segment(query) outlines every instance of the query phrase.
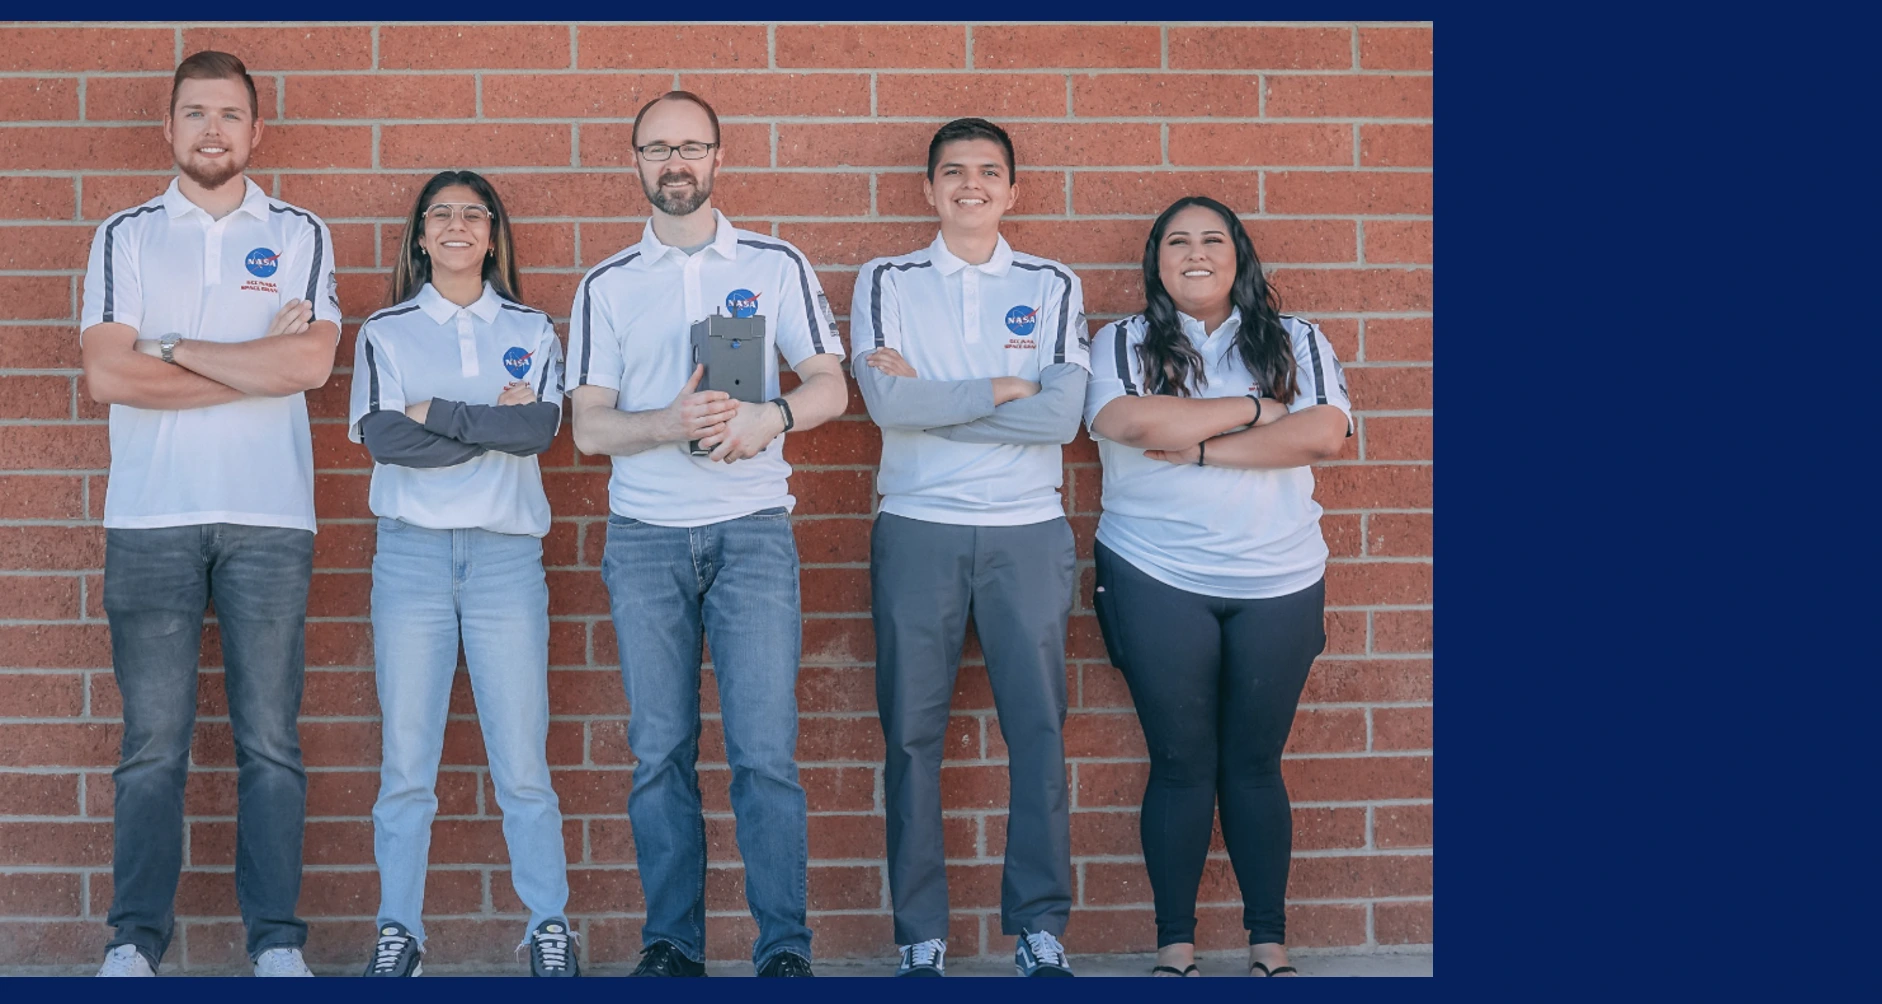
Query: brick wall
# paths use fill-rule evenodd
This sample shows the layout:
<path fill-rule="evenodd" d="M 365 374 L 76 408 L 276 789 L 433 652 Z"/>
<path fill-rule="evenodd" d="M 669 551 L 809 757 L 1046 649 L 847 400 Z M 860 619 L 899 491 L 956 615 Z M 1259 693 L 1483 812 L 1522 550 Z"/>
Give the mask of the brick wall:
<path fill-rule="evenodd" d="M 373 528 L 366 505 L 369 457 L 343 435 L 354 328 L 381 300 L 403 210 L 429 171 L 453 166 L 488 170 L 514 212 L 528 300 L 563 320 L 582 271 L 638 237 L 647 207 L 627 160 L 631 116 L 649 95 L 682 86 L 713 100 L 726 123 L 717 204 L 742 226 L 794 241 L 815 263 L 833 306 L 845 308 L 860 263 L 926 243 L 937 228 L 919 193 L 927 136 L 946 117 L 983 113 L 1009 126 L 1019 150 L 1021 198 L 1005 230 L 1015 247 L 1071 263 L 1082 276 L 1093 326 L 1141 306 L 1138 262 L 1150 218 L 1179 193 L 1212 193 L 1240 210 L 1290 309 L 1320 321 L 1346 365 L 1361 431 L 1317 476 L 1330 548 L 1328 650 L 1311 677 L 1284 765 L 1297 810 L 1289 928 L 1294 945 L 1382 951 L 1432 942 L 1432 43 L 1429 25 L 322 25 L 306 27 L 0 25 L 0 892 L 0 965 L 94 961 L 105 938 L 119 707 L 101 604 L 107 413 L 84 393 L 75 327 L 85 255 L 96 222 L 162 190 L 171 160 L 158 128 L 174 63 L 206 46 L 240 53 L 256 74 L 267 129 L 250 174 L 265 190 L 323 215 L 334 235 L 347 326 L 333 380 L 311 395 L 320 517 L 302 727 L 310 785 L 305 895 L 313 961 L 358 961 L 377 897 L 370 835 L 378 743 L 367 604 Z M 878 955 L 890 950 L 867 582 L 868 515 L 879 440 L 855 393 L 844 419 L 790 440 L 805 615 L 799 756 L 811 809 L 811 920 L 822 956 Z M 606 461 L 578 456 L 565 433 L 542 461 L 556 523 L 545 544 L 552 598 L 550 758 L 564 809 L 574 915 L 591 964 L 633 957 L 642 906 L 624 808 L 630 773 L 616 645 L 598 569 L 604 532 Z M 1066 941 L 1077 951 L 1150 950 L 1155 939 L 1134 814 L 1146 772 L 1143 743 L 1122 679 L 1107 663 L 1088 601 L 1101 475 L 1094 446 L 1084 437 L 1067 449 L 1066 494 L 1084 568 L 1070 639 L 1068 745 L 1078 900 Z M 507 961 L 521 924 L 467 686 L 453 696 L 427 905 L 435 962 Z M 968 643 L 944 767 L 955 953 L 1010 953 L 997 919 L 1004 794 L 1003 748 L 977 647 Z M 213 626 L 208 629 L 174 964 L 207 969 L 239 961 L 241 936 L 233 890 L 234 757 Z M 713 860 L 708 890 L 712 955 L 743 958 L 754 930 L 743 906 L 718 720 L 709 714 L 701 763 Z M 1238 895 L 1219 842 L 1202 886 L 1204 947 L 1240 943 Z"/>

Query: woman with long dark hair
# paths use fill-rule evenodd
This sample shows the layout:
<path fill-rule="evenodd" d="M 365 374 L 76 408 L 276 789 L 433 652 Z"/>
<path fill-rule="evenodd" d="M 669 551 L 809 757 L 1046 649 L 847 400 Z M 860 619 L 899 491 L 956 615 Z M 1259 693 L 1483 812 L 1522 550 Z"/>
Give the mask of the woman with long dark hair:
<path fill-rule="evenodd" d="M 416 976 L 422 971 L 422 908 L 431 826 L 438 804 L 435 789 L 460 641 L 464 652 L 511 863 L 511 882 L 530 916 L 520 947 L 529 946 L 533 976 L 575 976 L 578 968 L 564 911 L 568 894 L 561 818 L 546 759 L 548 716 L 548 598 L 541 551 L 551 518 L 535 456 L 548 448 L 560 425 L 562 390 L 562 349 L 547 314 L 523 305 L 508 216 L 493 186 L 476 172 L 448 170 L 429 179 L 409 212 L 391 287 L 391 305 L 369 317 L 357 336 L 348 434 L 366 445 L 374 460 L 369 504 L 378 521 L 371 601 L 378 697 L 383 718 L 381 784 L 373 812 L 375 854 L 381 888 L 376 939 L 366 976 Z"/>
<path fill-rule="evenodd" d="M 1094 340 L 1085 416 L 1103 460 L 1103 512 L 1096 536 L 1095 607 L 1110 659 L 1126 676 L 1147 742 L 1151 766 L 1139 828 L 1154 898 L 1159 952 L 1154 975 L 1194 976 L 1195 904 L 1218 803 L 1229 856 L 1242 891 L 1251 975 L 1295 975 L 1286 955 L 1284 901 L 1291 851 L 1291 812 L 1279 765 L 1304 682 L 1324 643 L 1324 545 L 1309 464 L 1336 456 L 1351 430 L 1350 404 L 1332 347 L 1314 324 L 1280 312 L 1251 241 L 1233 210 L 1212 198 L 1192 196 L 1175 201 L 1153 224 L 1144 253 L 1145 310 L 1104 328 Z"/>

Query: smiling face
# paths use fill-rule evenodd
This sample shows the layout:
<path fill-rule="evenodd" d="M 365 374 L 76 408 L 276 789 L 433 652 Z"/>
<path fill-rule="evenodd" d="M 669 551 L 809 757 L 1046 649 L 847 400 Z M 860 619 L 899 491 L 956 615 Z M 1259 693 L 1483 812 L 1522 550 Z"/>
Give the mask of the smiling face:
<path fill-rule="evenodd" d="M 1004 148 L 992 139 L 975 138 L 949 142 L 942 149 L 932 177 L 924 183 L 924 195 L 940 216 L 943 231 L 970 233 L 996 229 L 1001 218 L 1015 203 L 1018 192 L 1007 163 Z"/>
<path fill-rule="evenodd" d="M 703 108 L 689 100 L 662 100 L 647 110 L 633 141 L 637 148 L 662 143 L 674 150 L 664 161 L 647 160 L 636 151 L 635 160 L 646 196 L 656 209 L 669 216 L 687 216 L 706 206 L 711 195 L 716 171 L 722 162 L 723 149 L 715 144 L 706 156 L 697 160 L 686 160 L 677 149 L 687 143 L 716 144 L 713 124 Z"/>
<path fill-rule="evenodd" d="M 179 171 L 204 188 L 213 190 L 243 173 L 263 128 L 252 110 L 247 88 L 240 79 L 185 79 L 177 86 L 173 106 L 164 123 L 164 135 L 171 145 Z"/>
<path fill-rule="evenodd" d="M 1159 278 L 1179 310 L 1193 317 L 1204 318 L 1220 312 L 1228 303 L 1236 272 L 1236 253 L 1224 219 L 1206 206 L 1194 205 L 1181 210 L 1171 218 L 1159 245 Z"/>
<path fill-rule="evenodd" d="M 488 207 L 473 188 L 455 183 L 440 189 L 423 209 L 424 228 L 419 243 L 429 256 L 434 274 L 482 274 L 484 260 L 491 248 L 492 224 Z M 483 218 L 467 220 L 466 216 L 479 215 L 466 206 L 484 207 Z M 455 206 L 455 212 L 447 214 L 449 206 Z"/>

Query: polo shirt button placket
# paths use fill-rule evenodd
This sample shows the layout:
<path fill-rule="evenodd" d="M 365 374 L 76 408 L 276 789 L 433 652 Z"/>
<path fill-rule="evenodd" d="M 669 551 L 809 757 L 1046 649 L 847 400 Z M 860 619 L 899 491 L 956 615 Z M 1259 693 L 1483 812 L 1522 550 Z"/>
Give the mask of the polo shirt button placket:
<path fill-rule="evenodd" d="M 962 270 L 962 308 L 963 338 L 968 343 L 980 343 L 980 299 L 978 285 L 978 270 L 971 265 Z"/>
<path fill-rule="evenodd" d="M 460 357 L 461 377 L 477 377 L 480 371 L 476 348 L 476 342 L 472 316 L 469 308 L 459 308 L 455 315 Z"/>

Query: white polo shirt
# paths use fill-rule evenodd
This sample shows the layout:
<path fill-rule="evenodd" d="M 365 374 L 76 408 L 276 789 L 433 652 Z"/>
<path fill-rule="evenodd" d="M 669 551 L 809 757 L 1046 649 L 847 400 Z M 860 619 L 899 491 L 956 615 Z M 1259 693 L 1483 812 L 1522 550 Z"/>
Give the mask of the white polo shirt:
<path fill-rule="evenodd" d="M 774 237 L 734 228 L 717 209 L 714 241 L 694 255 L 660 242 L 650 221 L 639 243 L 603 261 L 585 275 L 572 306 L 568 366 L 575 386 L 594 385 L 619 391 L 618 410 L 634 412 L 663 409 L 677 396 L 691 375 L 690 326 L 716 311 L 730 316 L 762 316 L 773 352 L 767 353 L 765 398 L 778 396 L 778 355 L 794 368 L 816 353 L 844 355 L 833 318 L 813 268 L 795 247 Z M 686 443 L 665 444 L 630 456 L 613 457 L 609 493 L 612 512 L 658 525 L 688 527 L 718 522 L 774 507 L 795 507 L 786 482 L 792 468 L 784 459 L 782 434 L 757 456 L 729 464 L 692 456 Z"/>
<path fill-rule="evenodd" d="M 546 313 L 504 299 L 486 282 L 481 298 L 465 308 L 450 302 L 427 282 L 413 299 L 371 315 L 357 337 L 349 417 L 349 437 L 361 442 L 359 423 L 368 414 L 381 410 L 402 412 L 410 404 L 438 398 L 474 405 L 494 405 L 507 383 L 528 379 L 540 400 L 561 407 L 563 392 L 561 344 Z M 368 502 L 373 514 L 433 529 L 479 528 L 501 533 L 543 537 L 550 528 L 550 512 L 536 459 L 492 450 L 465 462 L 437 469 L 375 463 Z"/>
<path fill-rule="evenodd" d="M 1191 592 L 1225 598 L 1270 598 L 1308 588 L 1323 575 L 1328 552 L 1318 524 L 1323 508 L 1312 498 L 1314 482 L 1310 467 L 1269 470 L 1243 470 L 1175 464 L 1147 458 L 1144 452 L 1103 438 L 1093 429 L 1103 467 L 1102 517 L 1095 538 L 1157 581 Z M 1092 340 L 1093 376 L 1087 386 L 1086 419 L 1088 427 L 1106 404 L 1119 397 L 1146 393 L 1138 350 L 1147 329 L 1141 314 L 1107 325 Z M 1326 337 L 1310 322 L 1282 314 L 1296 359 L 1298 394 L 1288 407 L 1291 412 L 1322 404 L 1337 407 L 1352 421 L 1343 372 Z M 1270 396 L 1249 373 L 1232 343 L 1242 319 L 1238 309 L 1214 334 L 1205 335 L 1201 321 L 1178 313 L 1184 330 L 1202 357 L 1208 386 L 1191 392 L 1197 398 L 1237 397 L 1252 393 Z"/>
<path fill-rule="evenodd" d="M 240 208 L 218 220 L 184 197 L 175 180 L 161 196 L 109 218 L 96 231 L 84 286 L 81 331 L 106 321 L 127 324 L 144 340 L 176 333 L 187 339 L 236 343 L 261 338 L 284 302 L 298 298 L 312 302 L 315 319 L 340 323 L 331 238 L 324 223 L 311 213 L 268 196 L 251 180 Z M 103 523 L 107 528 L 148 528 L 225 523 L 315 530 L 312 446 L 304 394 L 248 398 L 198 409 L 154 410 L 113 403 L 109 413 L 111 460 Z"/>
<path fill-rule="evenodd" d="M 883 346 L 897 350 L 923 379 L 951 381 L 1008 376 L 1037 381 L 1044 367 L 1070 362 L 1090 370 L 1080 282 L 1070 269 L 1055 261 L 1013 251 L 1002 236 L 988 262 L 972 266 L 949 251 L 939 233 L 931 245 L 908 255 L 871 260 L 859 273 L 850 317 L 853 359 Z M 933 522 L 993 526 L 1024 525 L 1062 517 L 1062 450 L 1057 444 L 988 444 L 953 441 L 921 430 L 885 428 L 877 480 L 881 512 Z"/>

